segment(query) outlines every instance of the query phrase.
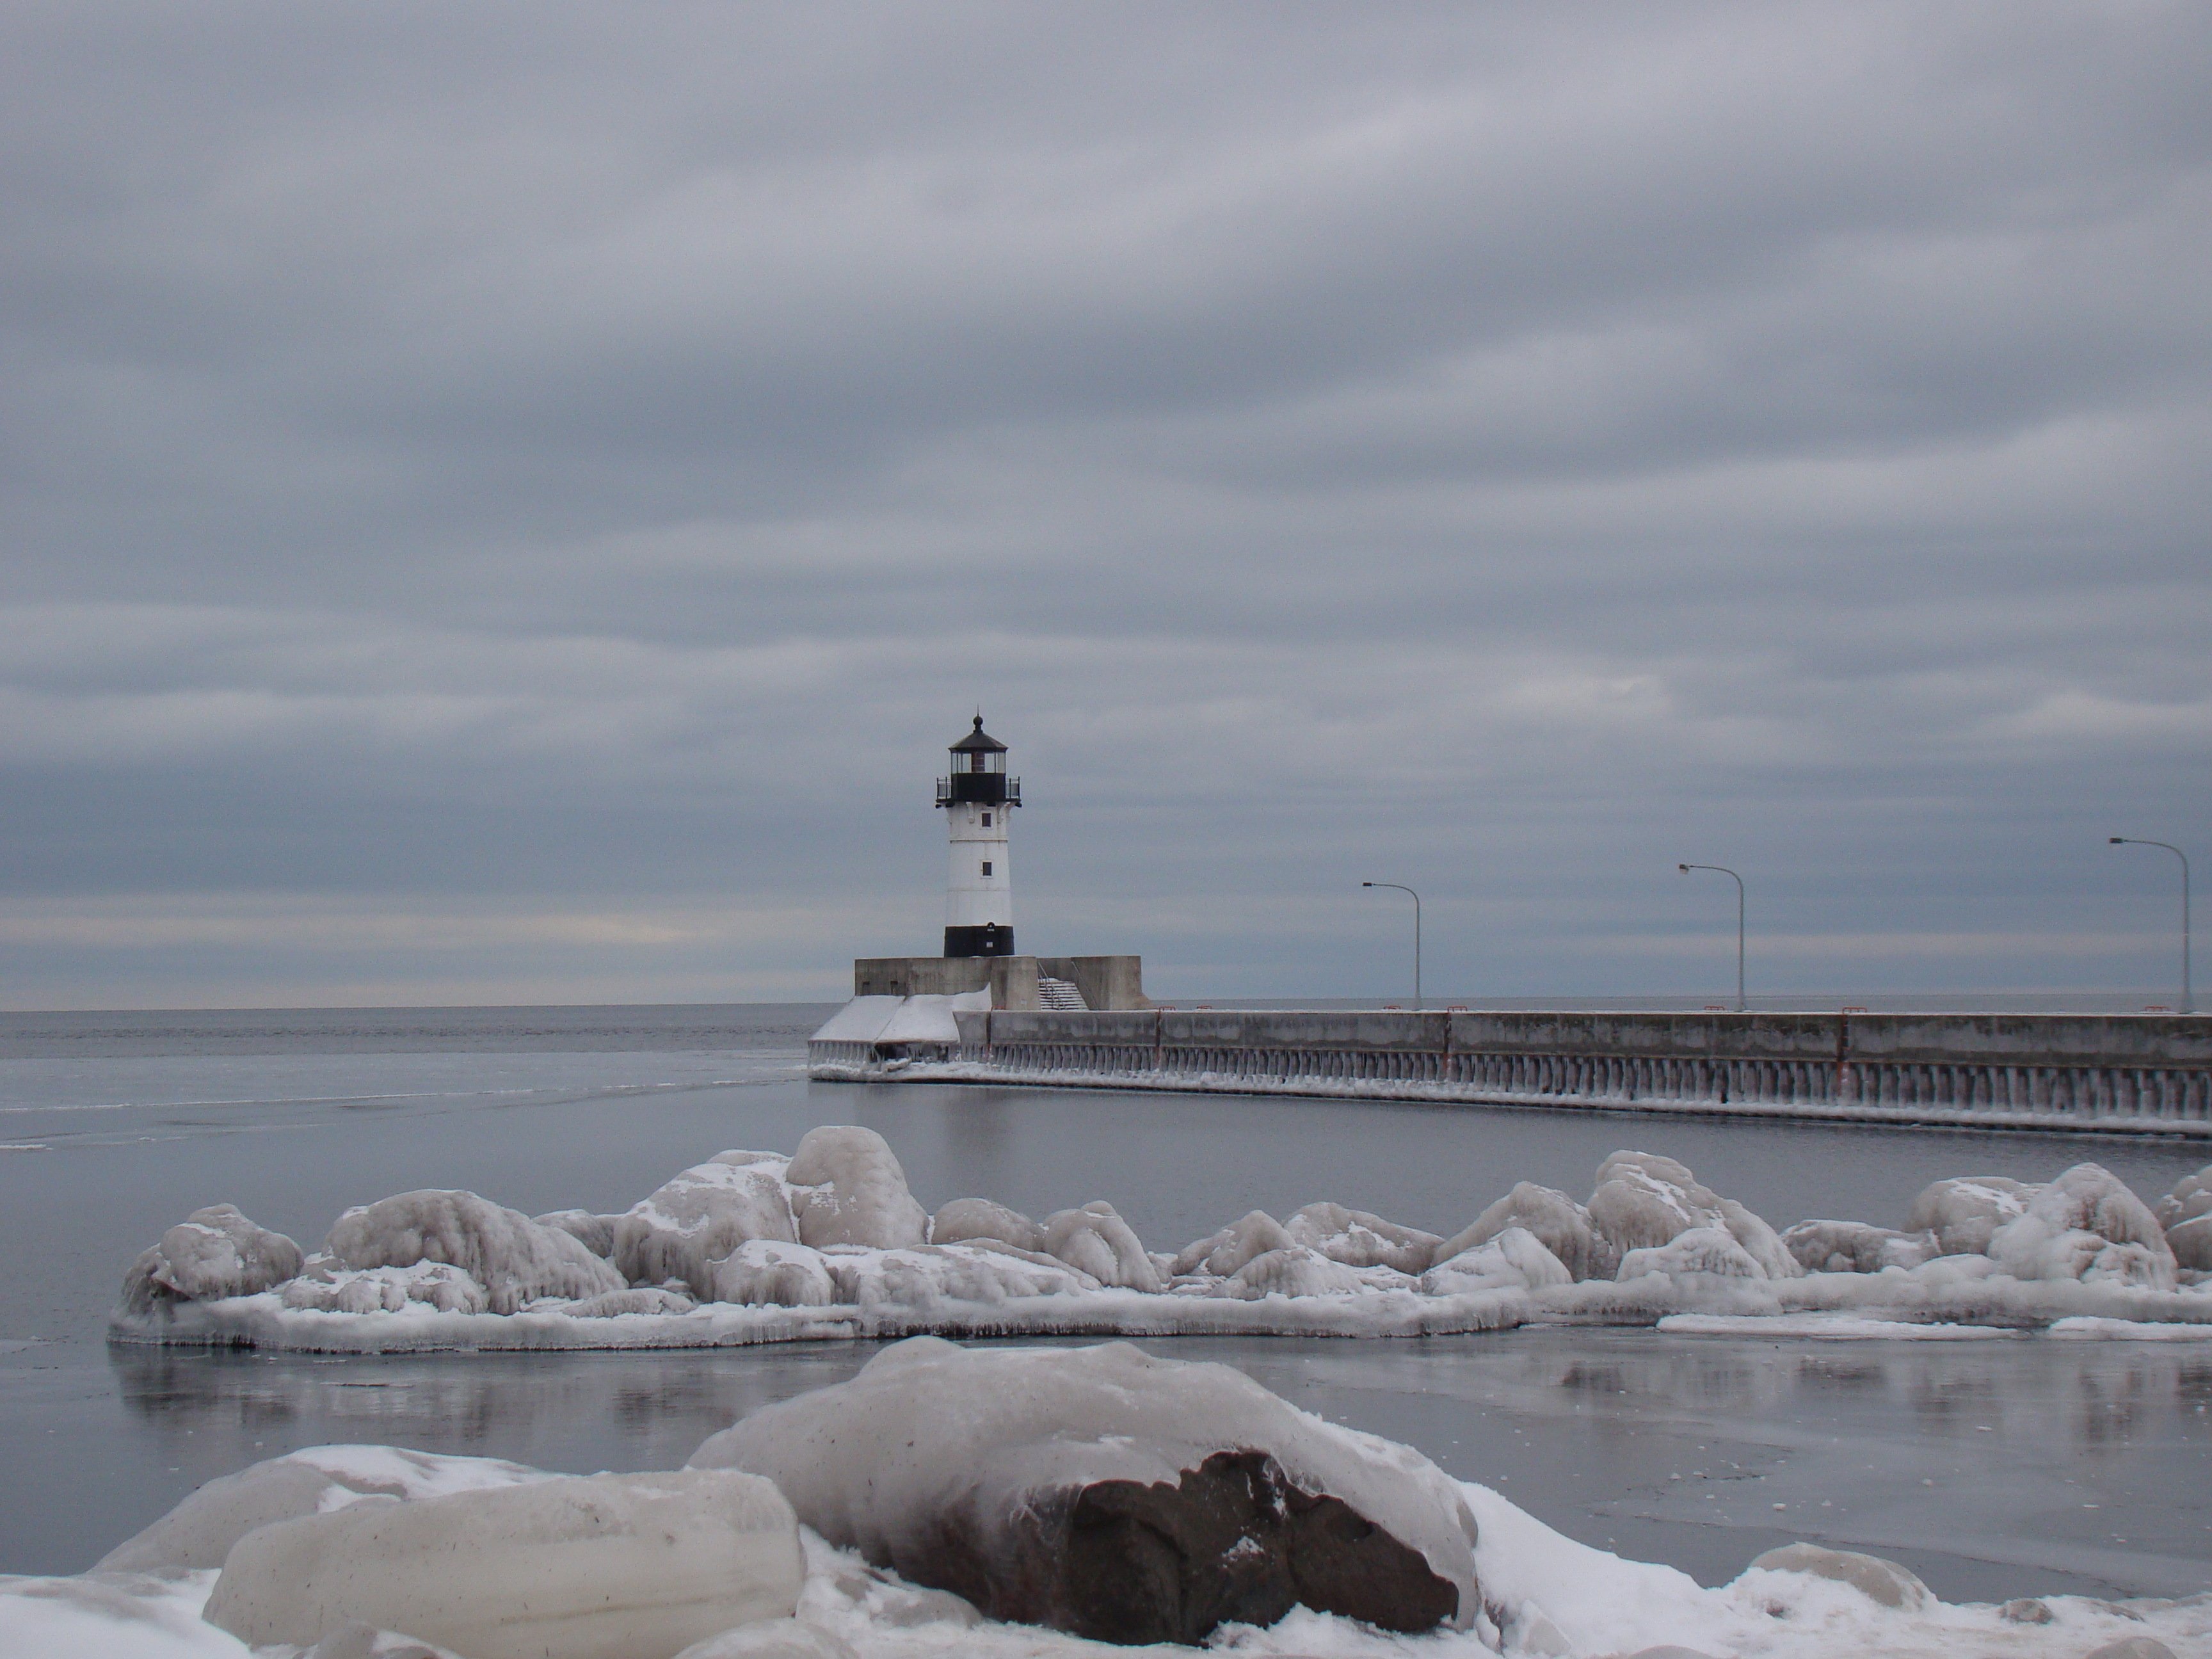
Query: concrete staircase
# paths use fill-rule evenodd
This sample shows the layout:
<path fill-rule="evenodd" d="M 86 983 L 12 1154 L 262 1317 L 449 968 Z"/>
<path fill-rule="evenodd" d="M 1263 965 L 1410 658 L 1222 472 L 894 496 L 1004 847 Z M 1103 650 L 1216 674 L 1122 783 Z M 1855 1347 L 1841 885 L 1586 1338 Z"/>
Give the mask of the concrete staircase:
<path fill-rule="evenodd" d="M 1038 994 L 1042 1008 L 1048 1011 L 1071 1012 L 1086 1012 L 1087 1006 L 1077 985 L 1071 981 L 1040 974 L 1038 981 Z"/>

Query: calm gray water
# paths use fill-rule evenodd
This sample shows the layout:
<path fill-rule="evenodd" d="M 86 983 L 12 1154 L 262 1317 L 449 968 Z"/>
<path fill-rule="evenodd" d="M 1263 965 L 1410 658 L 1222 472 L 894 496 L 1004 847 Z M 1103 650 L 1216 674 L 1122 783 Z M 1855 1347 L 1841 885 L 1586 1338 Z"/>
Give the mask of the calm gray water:
<path fill-rule="evenodd" d="M 863 1122 L 890 1139 L 925 1205 L 981 1193 L 1036 1213 L 1105 1196 L 1158 1248 L 1173 1248 L 1256 1206 L 1279 1213 L 1325 1196 L 1448 1232 L 1523 1177 L 1585 1194 L 1600 1158 L 1622 1146 L 1668 1152 L 1780 1225 L 1816 1213 L 1895 1223 L 1918 1188 L 1937 1176 L 1990 1171 L 2041 1180 L 2083 1158 L 2102 1162 L 2151 1198 L 2205 1160 L 2202 1146 L 1315 1101 L 808 1084 L 799 1073 L 804 1040 L 826 1006 L 0 1016 L 0 1488 L 41 1500 L 0 1506 L 0 1571 L 77 1571 L 204 1480 L 296 1446 L 357 1438 L 506 1456 L 564 1469 L 669 1467 L 751 1406 L 843 1378 L 867 1358 L 864 1344 L 691 1354 L 340 1358 L 106 1350 L 100 1334 L 120 1273 L 134 1254 L 195 1206 L 225 1200 L 313 1245 L 343 1207 L 417 1186 L 466 1186 L 526 1211 L 624 1208 L 676 1170 L 731 1146 L 789 1150 L 817 1122 Z M 1906 1559 L 1946 1595 L 1985 1599 L 2063 1589 L 2175 1595 L 2212 1586 L 2212 1348 L 2045 1342 L 1789 1344 L 1556 1329 L 1406 1343 L 1182 1340 L 1167 1352 L 1231 1362 L 1312 1410 L 1417 1444 L 1455 1473 L 1492 1483 L 1562 1531 L 1719 1582 L 1780 1539 L 1808 1536 Z"/>

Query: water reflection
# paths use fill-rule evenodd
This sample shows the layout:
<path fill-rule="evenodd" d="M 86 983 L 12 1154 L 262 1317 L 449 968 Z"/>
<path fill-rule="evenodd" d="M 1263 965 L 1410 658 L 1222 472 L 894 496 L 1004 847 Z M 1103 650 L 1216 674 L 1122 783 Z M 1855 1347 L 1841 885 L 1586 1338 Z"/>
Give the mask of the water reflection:
<path fill-rule="evenodd" d="M 1413 1443 L 1458 1475 L 1486 1481 L 1571 1535 L 1722 1582 L 1772 1543 L 1803 1537 L 1903 1559 L 1952 1599 L 1996 1599 L 2043 1591 L 2177 1595 L 2212 1588 L 2212 1349 L 2028 1340 L 1849 1345 L 1668 1337 L 1647 1331 L 1550 1329 L 1409 1343 L 1182 1339 L 1151 1346 L 1175 1357 L 1224 1360 L 1321 1415 Z M 131 1433 L 152 1437 L 161 1462 L 216 1474 L 290 1448 L 334 1440 L 380 1440 L 580 1471 L 676 1466 L 707 1436 L 763 1405 L 844 1379 L 866 1361 L 875 1345 L 834 1344 L 702 1353 L 457 1355 L 360 1358 L 116 1350 L 112 1361 Z"/>

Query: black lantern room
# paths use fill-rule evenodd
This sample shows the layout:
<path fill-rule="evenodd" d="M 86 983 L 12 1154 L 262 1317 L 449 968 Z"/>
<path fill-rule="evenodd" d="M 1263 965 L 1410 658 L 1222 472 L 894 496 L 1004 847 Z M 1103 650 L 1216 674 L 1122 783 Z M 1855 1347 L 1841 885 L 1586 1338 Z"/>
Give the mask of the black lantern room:
<path fill-rule="evenodd" d="M 1006 775 L 1007 746 L 983 732 L 980 713 L 975 717 L 972 730 L 950 746 L 951 775 L 938 780 L 936 805 L 942 808 L 966 803 L 1018 808 L 1021 804 L 1020 780 Z"/>

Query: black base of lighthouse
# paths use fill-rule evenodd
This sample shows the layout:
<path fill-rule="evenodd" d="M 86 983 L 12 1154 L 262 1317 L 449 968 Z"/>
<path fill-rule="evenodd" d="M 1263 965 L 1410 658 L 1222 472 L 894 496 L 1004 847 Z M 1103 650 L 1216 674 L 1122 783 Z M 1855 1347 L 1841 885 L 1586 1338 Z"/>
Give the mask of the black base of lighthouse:
<path fill-rule="evenodd" d="M 948 927 L 945 931 L 944 956 L 947 957 L 969 957 L 1011 956 L 1014 954 L 1013 932 L 1011 927 L 1000 927 L 994 923 L 979 927 Z"/>

